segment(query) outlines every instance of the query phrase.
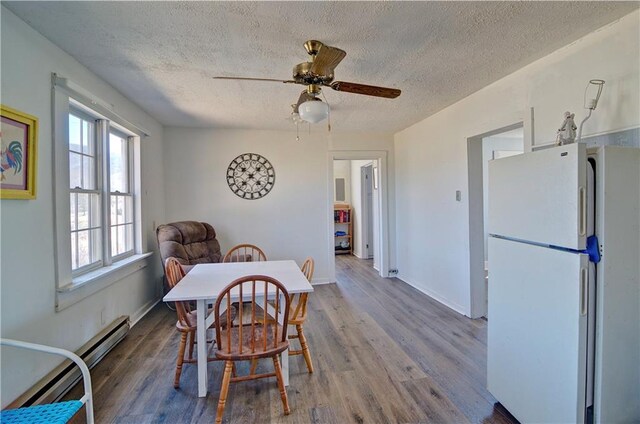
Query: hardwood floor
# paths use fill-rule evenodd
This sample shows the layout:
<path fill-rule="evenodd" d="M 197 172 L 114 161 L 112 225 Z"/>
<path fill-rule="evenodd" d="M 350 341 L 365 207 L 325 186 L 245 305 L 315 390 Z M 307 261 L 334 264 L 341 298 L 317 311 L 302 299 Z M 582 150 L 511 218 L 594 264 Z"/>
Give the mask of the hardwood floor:
<path fill-rule="evenodd" d="M 290 358 L 291 377 L 288 392 L 291 414 L 284 416 L 275 378 L 231 384 L 224 417 L 224 423 L 420 423 L 511 423 L 516 421 L 501 406 L 494 406 L 495 400 L 486 389 L 486 321 L 467 319 L 399 280 L 380 278 L 371 267 L 371 262 L 344 255 L 336 258 L 338 284 L 318 285 L 309 299 L 309 314 L 305 328 L 315 367 L 314 374 L 307 374 L 304 359 L 300 356 Z M 223 363 L 209 363 L 209 396 L 202 399 L 197 397 L 196 366 L 185 365 L 179 390 L 172 388 L 179 334 L 175 331 L 175 313 L 159 305 L 134 327 L 126 338 L 92 370 L 96 423 L 214 423 L 223 367 Z M 272 367 L 271 361 L 261 361 L 259 369 Z M 239 374 L 248 372 L 248 365 L 238 367 Z M 83 422 L 84 417 L 77 416 L 74 422 Z"/>

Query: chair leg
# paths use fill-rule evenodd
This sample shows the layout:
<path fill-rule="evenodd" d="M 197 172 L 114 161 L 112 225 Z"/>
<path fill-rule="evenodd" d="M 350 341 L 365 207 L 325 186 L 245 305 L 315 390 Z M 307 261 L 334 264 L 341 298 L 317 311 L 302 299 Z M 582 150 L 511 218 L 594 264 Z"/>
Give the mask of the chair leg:
<path fill-rule="evenodd" d="M 235 362 L 233 362 L 232 365 L 232 377 L 237 377 L 237 372 L 235 364 Z"/>
<path fill-rule="evenodd" d="M 187 341 L 187 337 L 188 333 L 181 333 L 181 337 L 179 347 L 177 359 L 176 369 L 174 383 L 174 388 L 178 388 L 184 360 L 184 355 Z"/>
<path fill-rule="evenodd" d="M 303 354 L 309 373 L 313 373 L 314 370 L 311 358 L 310 351 L 308 347 L 307 341 L 303 331 L 303 328 L 301 324 L 297 324 L 296 327 L 301 345 Z"/>
<path fill-rule="evenodd" d="M 216 424 L 222 423 L 222 419 L 224 412 L 232 372 L 233 366 L 233 361 L 225 361 L 225 367 L 223 377 L 218 405 L 217 407 Z"/>
<path fill-rule="evenodd" d="M 188 355 L 189 360 L 193 359 L 193 353 L 195 341 L 195 335 L 196 337 L 195 331 L 189 333 L 189 348 Z"/>
<path fill-rule="evenodd" d="M 257 358 L 253 358 L 252 360 L 251 358 L 250 371 L 250 375 L 254 375 L 256 371 L 258 363 L 258 359 Z"/>
<path fill-rule="evenodd" d="M 278 355 L 274 355 L 273 358 L 274 367 L 277 379 L 278 386 L 283 404 L 284 410 L 284 414 L 287 415 L 290 413 L 290 410 L 288 402 L 288 398 L 285 386 L 283 381 L 282 372 Z"/>

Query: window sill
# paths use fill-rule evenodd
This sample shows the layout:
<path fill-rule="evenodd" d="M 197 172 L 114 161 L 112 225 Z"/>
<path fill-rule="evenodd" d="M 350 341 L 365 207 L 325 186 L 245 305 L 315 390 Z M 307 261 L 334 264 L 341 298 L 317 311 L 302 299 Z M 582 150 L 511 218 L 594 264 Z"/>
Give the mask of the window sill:
<path fill-rule="evenodd" d="M 57 300 L 56 309 L 61 310 L 117 282 L 139 270 L 147 266 L 147 258 L 153 255 L 153 251 L 148 253 L 138 254 L 128 257 L 113 264 L 82 275 L 73 279 L 71 283 L 65 285 L 57 289 Z"/>

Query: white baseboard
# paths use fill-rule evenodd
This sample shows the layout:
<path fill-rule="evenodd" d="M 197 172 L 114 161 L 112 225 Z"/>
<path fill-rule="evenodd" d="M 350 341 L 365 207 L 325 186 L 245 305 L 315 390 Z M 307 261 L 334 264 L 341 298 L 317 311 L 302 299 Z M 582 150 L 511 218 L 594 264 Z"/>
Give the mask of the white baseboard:
<path fill-rule="evenodd" d="M 161 297 L 157 299 L 154 299 L 148 302 L 136 311 L 131 317 L 131 321 L 130 326 L 132 327 L 135 325 L 157 305 L 161 301 Z"/>
<path fill-rule="evenodd" d="M 444 297 L 428 289 L 419 286 L 415 283 L 399 275 L 394 277 L 397 278 L 435 300 L 451 309 L 460 314 L 468 317 L 469 316 L 464 307 L 454 302 L 450 301 Z"/>

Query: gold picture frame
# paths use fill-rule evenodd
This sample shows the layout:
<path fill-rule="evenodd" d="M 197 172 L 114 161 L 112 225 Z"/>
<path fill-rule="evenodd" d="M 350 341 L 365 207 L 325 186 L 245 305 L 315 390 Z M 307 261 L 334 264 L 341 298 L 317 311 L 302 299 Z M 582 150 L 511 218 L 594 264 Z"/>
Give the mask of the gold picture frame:
<path fill-rule="evenodd" d="M 38 125 L 38 118 L 4 105 L 0 105 L 0 199 L 35 199 L 36 193 L 37 153 Z"/>

